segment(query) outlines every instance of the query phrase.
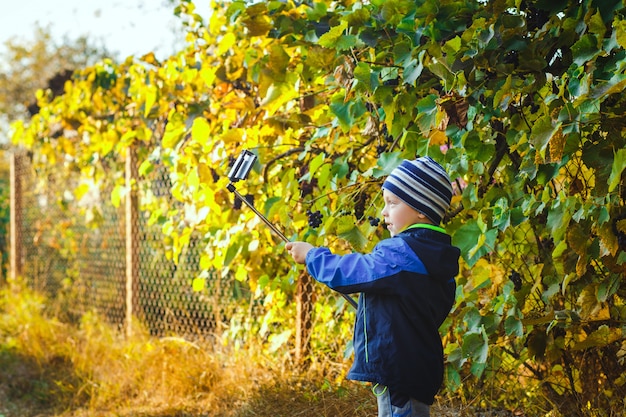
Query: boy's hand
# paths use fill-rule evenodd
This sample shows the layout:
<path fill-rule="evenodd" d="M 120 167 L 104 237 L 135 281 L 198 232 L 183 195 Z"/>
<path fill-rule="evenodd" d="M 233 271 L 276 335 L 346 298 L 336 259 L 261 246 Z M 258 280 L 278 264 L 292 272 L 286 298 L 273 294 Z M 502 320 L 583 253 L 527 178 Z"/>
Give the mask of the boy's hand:
<path fill-rule="evenodd" d="M 306 256 L 309 251 L 315 247 L 307 242 L 295 241 L 297 242 L 287 242 L 285 247 L 288 252 L 293 258 L 296 263 L 304 264 L 305 262 Z"/>

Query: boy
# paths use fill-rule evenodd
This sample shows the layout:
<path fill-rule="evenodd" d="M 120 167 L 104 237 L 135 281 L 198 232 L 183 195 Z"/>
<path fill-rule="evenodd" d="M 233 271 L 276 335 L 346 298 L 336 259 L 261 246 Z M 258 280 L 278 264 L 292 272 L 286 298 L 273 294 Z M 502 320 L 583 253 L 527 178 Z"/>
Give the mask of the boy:
<path fill-rule="evenodd" d="M 392 238 L 381 240 L 369 254 L 352 253 L 343 256 L 332 254 L 328 248 L 314 246 L 305 242 L 287 242 L 286 249 L 297 263 L 305 264 L 310 274 L 318 281 L 339 292 L 346 294 L 360 292 L 353 338 L 354 362 L 348 374 L 348 379 L 371 382 L 378 401 L 378 417 L 421 417 L 430 415 L 429 410 L 443 379 L 443 349 L 438 329 L 448 314 L 454 302 L 456 285 L 454 279 L 458 272 L 459 249 L 451 245 L 451 239 L 439 225 L 450 204 L 453 191 L 449 177 L 443 168 L 429 157 L 422 157 L 412 161 L 405 160 L 391 172 L 382 186 L 385 205 L 381 213 Z"/>

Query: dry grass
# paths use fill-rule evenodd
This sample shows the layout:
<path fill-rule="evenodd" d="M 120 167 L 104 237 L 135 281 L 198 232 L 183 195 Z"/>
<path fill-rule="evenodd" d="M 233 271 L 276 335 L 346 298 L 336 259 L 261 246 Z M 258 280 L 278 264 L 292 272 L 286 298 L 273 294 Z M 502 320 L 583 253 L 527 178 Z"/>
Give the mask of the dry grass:
<path fill-rule="evenodd" d="M 263 354 L 262 346 L 248 346 L 246 350 L 234 351 L 220 345 L 194 343 L 177 337 L 155 338 L 138 328 L 132 337 L 125 337 L 93 314 L 85 314 L 79 324 L 69 325 L 48 315 L 45 299 L 14 284 L 0 287 L 0 417 L 282 417 L 343 417 L 376 415 L 375 399 L 367 386 L 338 379 L 336 373 L 344 372 L 343 365 L 318 363 L 305 372 L 299 372 L 286 354 L 284 361 Z M 433 406 L 432 415 L 443 417 L 508 417 L 514 414 L 506 411 L 479 412 L 443 401 Z"/>
<path fill-rule="evenodd" d="M 195 343 L 177 337 L 155 338 L 137 328 L 132 337 L 125 337 L 93 314 L 85 314 L 78 325 L 69 325 L 47 315 L 46 300 L 16 285 L 0 288 L 0 417 L 56 416 L 62 417 L 121 416 L 218 416 L 233 417 L 256 416 L 355 416 L 375 413 L 375 405 L 366 387 L 348 383 L 348 387 L 328 383 L 322 374 L 294 372 L 292 366 L 263 355 L 259 347 L 235 352 L 221 346 Z"/>

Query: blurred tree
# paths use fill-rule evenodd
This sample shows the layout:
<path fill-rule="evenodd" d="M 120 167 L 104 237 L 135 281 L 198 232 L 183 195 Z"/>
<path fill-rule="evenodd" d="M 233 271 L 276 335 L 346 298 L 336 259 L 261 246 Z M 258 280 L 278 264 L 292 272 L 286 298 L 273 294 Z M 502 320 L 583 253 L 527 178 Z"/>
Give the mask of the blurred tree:
<path fill-rule="evenodd" d="M 65 38 L 59 45 L 55 42 L 48 28 L 38 26 L 35 31 L 33 39 L 28 41 L 14 37 L 4 43 L 4 49 L 0 51 L 0 144 L 8 142 L 8 129 L 9 123 L 15 120 L 27 118 L 31 115 L 37 113 L 35 93 L 39 89 L 51 89 L 53 95 L 57 95 L 63 92 L 64 81 L 71 77 L 72 72 L 76 69 L 91 65 L 103 58 L 112 56 L 103 45 L 96 45 L 86 37 L 82 37 L 72 40 Z"/>

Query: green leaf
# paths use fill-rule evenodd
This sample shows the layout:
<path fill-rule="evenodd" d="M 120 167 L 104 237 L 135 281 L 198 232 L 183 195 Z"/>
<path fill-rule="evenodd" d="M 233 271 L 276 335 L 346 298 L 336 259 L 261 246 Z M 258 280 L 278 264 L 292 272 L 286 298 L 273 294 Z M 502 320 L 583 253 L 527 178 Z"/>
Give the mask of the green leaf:
<path fill-rule="evenodd" d="M 389 175 L 393 169 L 395 169 L 403 160 L 401 152 L 384 152 L 378 159 L 377 163 L 377 167 L 373 169 L 372 177 L 376 178 L 380 178 Z"/>
<path fill-rule="evenodd" d="M 604 281 L 598 286 L 597 297 L 598 301 L 602 302 L 606 302 L 611 296 L 617 292 L 620 287 L 620 283 L 621 279 L 619 275 L 613 274 L 609 279 Z"/>
<path fill-rule="evenodd" d="M 310 7 L 306 9 L 307 17 L 312 21 L 319 21 L 326 16 L 327 12 L 327 6 L 325 2 L 313 2 L 313 8 Z"/>
<path fill-rule="evenodd" d="M 509 336 L 513 335 L 518 337 L 522 337 L 524 333 L 523 322 L 516 317 L 510 316 L 505 319 L 504 325 L 505 333 Z"/>
<path fill-rule="evenodd" d="M 485 143 L 479 132 L 472 130 L 464 137 L 463 145 L 468 157 L 473 161 L 488 162 L 493 157 L 495 150 L 495 146 L 491 143 Z"/>
<path fill-rule="evenodd" d="M 354 119 L 351 112 L 351 108 L 353 104 L 351 101 L 345 101 L 345 103 L 343 99 L 335 99 L 330 105 L 330 109 L 337 119 L 343 131 L 348 132 L 354 123 Z"/>
<path fill-rule="evenodd" d="M 353 216 L 343 216 L 338 219 L 336 223 L 337 231 L 337 235 L 341 238 L 346 240 L 351 246 L 355 251 L 361 251 L 367 246 L 368 242 L 367 238 L 363 234 L 355 223 Z"/>
<path fill-rule="evenodd" d="M 510 219 L 511 211 L 509 207 L 508 200 L 504 197 L 497 200 L 493 208 L 493 221 L 492 219 L 493 226 L 498 227 L 499 230 L 505 230 L 510 224 Z"/>
<path fill-rule="evenodd" d="M 374 72 L 369 64 L 363 62 L 359 62 L 354 70 L 354 77 L 361 83 L 365 86 L 368 91 L 374 91 L 378 87 L 379 83 L 378 79 L 378 75 L 375 71 Z"/>
<path fill-rule="evenodd" d="M 234 258 L 238 255 L 241 249 L 241 244 L 238 242 L 231 242 L 231 244 L 229 245 L 225 255 L 224 261 L 224 265 L 226 266 L 230 265 L 230 264 Z"/>
<path fill-rule="evenodd" d="M 433 127 L 436 126 L 437 120 L 437 107 L 436 100 L 437 96 L 431 94 L 431 95 L 425 97 L 418 101 L 417 106 L 418 111 L 417 120 L 418 125 L 422 134 L 426 136 L 428 135 Z"/>
<path fill-rule="evenodd" d="M 348 21 L 341 21 L 338 25 L 333 27 L 319 38 L 318 43 L 320 45 L 327 48 L 334 48 L 343 36 L 345 31 L 348 26 Z"/>
<path fill-rule="evenodd" d="M 451 88 L 454 83 L 455 79 L 454 75 L 447 66 L 440 62 L 436 62 L 436 63 L 428 65 L 428 70 L 430 71 L 444 82 L 445 88 Z"/>
<path fill-rule="evenodd" d="M 626 149 L 619 149 L 614 155 L 614 157 L 611 172 L 609 179 L 609 192 L 614 191 L 616 187 L 620 184 L 622 172 L 626 167 Z"/>
<path fill-rule="evenodd" d="M 452 237 L 453 244 L 460 248 L 462 256 L 471 267 L 484 255 L 494 250 L 498 229 L 493 229 L 483 232 L 480 228 L 476 220 L 469 220 L 456 231 Z"/>
<path fill-rule="evenodd" d="M 462 345 L 463 356 L 467 358 L 471 358 L 478 363 L 486 363 L 489 350 L 488 339 L 484 328 L 482 328 L 479 333 L 467 333 L 463 338 L 463 347 Z"/>
<path fill-rule="evenodd" d="M 479 310 L 474 307 L 467 307 L 463 312 L 463 321 L 467 328 L 469 333 L 479 333 L 480 331 L 482 321 L 482 317 Z"/>
<path fill-rule="evenodd" d="M 445 384 L 447 389 L 451 392 L 456 392 L 460 388 L 462 383 L 460 374 L 453 366 L 447 365 L 445 368 Z"/>
<path fill-rule="evenodd" d="M 309 169 L 310 177 L 313 178 L 313 176 L 317 170 L 321 167 L 325 160 L 325 154 L 323 153 L 319 153 L 309 164 Z"/>
<path fill-rule="evenodd" d="M 422 61 L 423 61 L 423 57 L 426 51 L 422 50 L 418 55 L 418 58 L 413 58 L 404 66 L 404 70 L 402 75 L 404 83 L 412 85 L 415 85 L 416 80 L 418 79 L 422 72 L 424 67 Z"/>
<path fill-rule="evenodd" d="M 552 238 L 557 242 L 560 241 L 566 231 L 567 231 L 572 215 L 570 208 L 569 199 L 552 206 L 548 212 L 547 223 L 551 233 Z"/>
<path fill-rule="evenodd" d="M 277 197 L 272 197 L 268 198 L 264 204 L 263 208 L 266 215 L 269 215 L 270 211 L 275 207 L 280 207 L 282 199 L 281 197 L 275 196 Z"/>
<path fill-rule="evenodd" d="M 352 35 L 345 35 L 340 37 L 337 41 L 335 45 L 335 48 L 340 51 L 344 51 L 349 49 L 352 48 L 357 45 L 358 38 L 356 36 Z"/>
<path fill-rule="evenodd" d="M 562 122 L 554 122 L 549 115 L 545 115 L 534 123 L 529 141 L 540 153 L 540 154 L 545 159 L 545 152 L 550 140 L 562 125 Z"/>
<path fill-rule="evenodd" d="M 574 63 L 579 66 L 583 65 L 597 56 L 601 51 L 598 46 L 598 43 L 595 35 L 590 34 L 586 34 L 580 38 L 577 42 L 572 45 L 571 49 Z"/>

